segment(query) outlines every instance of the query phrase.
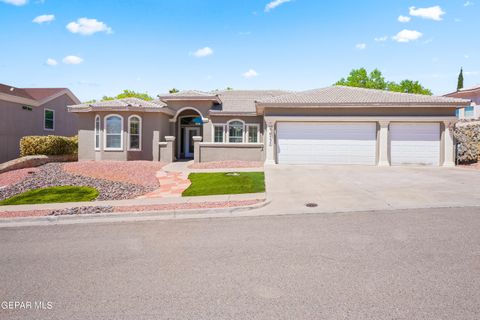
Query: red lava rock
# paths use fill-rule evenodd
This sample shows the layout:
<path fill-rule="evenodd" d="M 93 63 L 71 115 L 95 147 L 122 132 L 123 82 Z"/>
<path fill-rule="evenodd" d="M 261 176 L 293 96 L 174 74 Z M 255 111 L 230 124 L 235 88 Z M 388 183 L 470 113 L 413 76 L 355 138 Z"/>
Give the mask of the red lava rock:
<path fill-rule="evenodd" d="M 32 173 L 38 172 L 40 170 L 37 168 L 26 168 L 24 169 L 20 169 L 7 172 L 3 173 L 0 174 L 0 187 L 2 187 L 14 184 L 22 181 Z"/>
<path fill-rule="evenodd" d="M 90 177 L 92 178 L 129 183 L 146 186 L 158 186 L 159 184 L 156 174 L 165 164 L 164 163 L 148 161 L 80 161 L 78 162 L 72 162 L 64 164 L 64 170 L 68 173 Z"/>
<path fill-rule="evenodd" d="M 213 169 L 234 168 L 254 168 L 263 167 L 263 162 L 249 161 L 217 161 L 219 162 L 214 162 L 196 163 L 189 166 L 190 169 Z"/>

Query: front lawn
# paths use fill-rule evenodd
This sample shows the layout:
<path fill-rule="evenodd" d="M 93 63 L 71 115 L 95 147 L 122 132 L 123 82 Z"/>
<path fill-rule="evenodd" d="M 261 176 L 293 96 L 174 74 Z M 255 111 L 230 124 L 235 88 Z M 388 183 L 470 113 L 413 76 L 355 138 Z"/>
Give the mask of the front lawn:
<path fill-rule="evenodd" d="M 199 196 L 214 195 L 235 194 L 254 193 L 265 192 L 264 172 L 250 172 L 224 173 L 190 173 L 189 178 L 191 184 L 182 194 L 182 196 Z"/>
<path fill-rule="evenodd" d="M 51 187 L 32 190 L 19 194 L 4 200 L 0 201 L 0 205 L 15 205 L 32 204 L 55 203 L 73 202 L 90 201 L 96 199 L 99 193 L 96 189 L 90 187 L 66 186 L 59 186 L 57 187 Z"/>

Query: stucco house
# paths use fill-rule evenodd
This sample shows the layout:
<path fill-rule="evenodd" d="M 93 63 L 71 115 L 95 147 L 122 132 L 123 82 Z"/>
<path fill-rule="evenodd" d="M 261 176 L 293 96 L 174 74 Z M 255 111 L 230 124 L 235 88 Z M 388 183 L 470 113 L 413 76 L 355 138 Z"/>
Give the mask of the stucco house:
<path fill-rule="evenodd" d="M 0 84 L 0 163 L 19 157 L 19 142 L 22 137 L 32 135 L 54 135 L 71 136 L 76 135 L 78 131 L 77 124 L 77 118 L 67 111 L 67 105 L 77 104 L 81 102 L 68 88 L 19 88 L 3 84 Z"/>
<path fill-rule="evenodd" d="M 447 97 L 454 97 L 467 99 L 471 100 L 471 104 L 463 108 L 459 108 L 457 111 L 457 117 L 460 119 L 480 119 L 480 85 L 478 85 L 473 87 L 461 89 L 460 90 L 444 95 Z"/>
<path fill-rule="evenodd" d="M 148 160 L 168 162 L 191 158 L 198 162 L 233 160 L 264 161 L 268 164 L 357 164 L 386 166 L 391 165 L 417 164 L 439 166 L 454 166 L 454 143 L 449 125 L 455 118 L 456 109 L 468 105 L 471 101 L 457 98 L 417 95 L 348 87 L 335 86 L 300 92 L 277 91 L 273 90 L 259 91 L 236 90 L 212 92 L 184 91 L 173 94 L 160 95 L 157 100 L 148 101 L 132 98 L 69 106 L 69 111 L 75 113 L 79 120 L 79 160 Z"/>

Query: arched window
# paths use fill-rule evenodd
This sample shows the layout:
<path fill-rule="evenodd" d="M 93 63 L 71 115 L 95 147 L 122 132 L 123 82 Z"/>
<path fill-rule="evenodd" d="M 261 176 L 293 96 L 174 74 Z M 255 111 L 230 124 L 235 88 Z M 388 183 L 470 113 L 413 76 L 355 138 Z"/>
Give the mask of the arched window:
<path fill-rule="evenodd" d="M 141 119 L 139 116 L 133 115 L 128 118 L 128 131 L 129 141 L 128 146 L 129 150 L 141 150 L 141 134 L 142 130 L 141 125 Z"/>
<path fill-rule="evenodd" d="M 119 115 L 109 115 L 105 117 L 104 133 L 105 131 L 105 150 L 123 150 L 123 117 Z"/>
<path fill-rule="evenodd" d="M 95 139 L 95 150 L 100 150 L 100 134 L 101 126 L 100 117 L 98 114 L 95 118 L 95 133 L 94 131 Z"/>
<path fill-rule="evenodd" d="M 231 120 L 228 124 L 228 139 L 229 143 L 243 143 L 244 139 L 244 122 L 240 120 Z"/>

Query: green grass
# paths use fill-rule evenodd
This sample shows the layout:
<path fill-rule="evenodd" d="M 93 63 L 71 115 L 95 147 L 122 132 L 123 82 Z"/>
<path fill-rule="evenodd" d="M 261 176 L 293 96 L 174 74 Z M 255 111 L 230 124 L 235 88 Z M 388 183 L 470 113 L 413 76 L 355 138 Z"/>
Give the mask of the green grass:
<path fill-rule="evenodd" d="M 87 201 L 91 201 L 97 198 L 99 192 L 94 188 L 82 186 L 60 186 L 56 187 L 51 187 L 32 190 L 14 196 L 4 200 L 0 201 L 0 205 L 15 205 L 32 204 L 57 203 Z"/>
<path fill-rule="evenodd" d="M 192 173 L 188 176 L 192 184 L 182 193 L 182 196 L 197 196 L 216 195 L 233 194 L 256 193 L 265 191 L 264 172 L 239 172 L 238 175 L 229 175 L 225 172 L 221 173 Z"/>

